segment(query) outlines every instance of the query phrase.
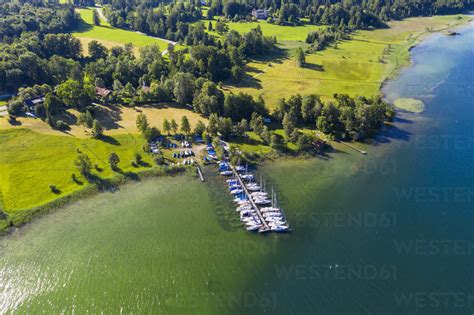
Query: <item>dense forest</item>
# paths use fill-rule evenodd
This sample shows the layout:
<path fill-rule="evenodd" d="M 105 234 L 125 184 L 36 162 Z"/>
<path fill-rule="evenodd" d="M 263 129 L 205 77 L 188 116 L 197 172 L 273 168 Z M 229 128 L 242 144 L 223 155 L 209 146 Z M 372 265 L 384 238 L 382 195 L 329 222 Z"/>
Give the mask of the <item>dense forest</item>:
<path fill-rule="evenodd" d="M 267 9 L 270 14 L 268 18 L 269 22 L 281 25 L 297 25 L 302 24 L 302 18 L 306 19 L 309 23 L 317 25 L 332 25 L 340 28 L 355 29 L 365 29 L 373 27 L 383 27 L 386 21 L 416 16 L 428 16 L 436 14 L 443 14 L 456 13 L 474 7 L 474 0 L 312 0 L 292 0 L 288 1 L 272 0 L 232 1 L 218 0 L 204 1 L 210 7 L 204 18 L 211 19 L 217 16 L 223 16 L 234 21 L 252 20 L 251 13 L 253 8 Z M 189 24 L 201 18 L 201 1 L 196 0 L 184 3 L 164 5 L 165 2 L 145 0 L 105 0 L 106 12 L 112 25 L 123 28 L 129 28 L 174 40 L 183 40 L 188 32 Z"/>
<path fill-rule="evenodd" d="M 14 2 L 5 2 L 0 5 L 0 42 L 11 42 L 16 38 L 20 37 L 23 32 L 36 32 L 40 37 L 46 34 L 53 33 L 64 33 L 78 25 L 80 18 L 78 14 L 74 12 L 73 6 L 63 6 L 51 4 L 49 5 L 44 5 L 40 2 L 37 6 L 27 3 L 21 5 Z"/>

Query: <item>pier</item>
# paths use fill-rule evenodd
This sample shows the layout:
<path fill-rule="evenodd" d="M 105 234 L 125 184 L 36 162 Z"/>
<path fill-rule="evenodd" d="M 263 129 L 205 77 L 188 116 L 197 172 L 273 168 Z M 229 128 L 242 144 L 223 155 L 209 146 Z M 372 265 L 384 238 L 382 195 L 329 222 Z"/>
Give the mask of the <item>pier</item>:
<path fill-rule="evenodd" d="M 344 141 L 336 140 L 336 142 L 338 142 L 356 151 L 357 151 L 362 154 L 365 155 L 367 154 L 367 152 L 360 149 L 345 142 Z"/>
<path fill-rule="evenodd" d="M 198 175 L 199 175 L 201 181 L 204 182 L 205 180 L 200 168 L 198 164 L 196 167 Z"/>
<path fill-rule="evenodd" d="M 239 182 L 239 183 L 242 187 L 246 196 L 256 213 L 263 225 L 263 227 L 259 228 L 258 232 L 260 233 L 264 233 L 270 231 L 270 227 L 268 225 L 261 212 L 259 207 L 256 205 L 245 184 L 234 167 L 229 162 L 229 166 L 232 171 L 234 176 Z"/>

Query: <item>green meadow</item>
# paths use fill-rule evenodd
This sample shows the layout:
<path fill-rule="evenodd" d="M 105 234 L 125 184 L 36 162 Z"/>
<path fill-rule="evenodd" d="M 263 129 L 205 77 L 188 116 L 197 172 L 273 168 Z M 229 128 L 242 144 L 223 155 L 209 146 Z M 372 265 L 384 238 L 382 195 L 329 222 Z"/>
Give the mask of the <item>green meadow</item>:
<path fill-rule="evenodd" d="M 0 146 L 2 150 L 0 157 L 0 194 L 3 198 L 3 210 L 9 215 L 14 217 L 17 212 L 43 205 L 56 199 L 70 194 L 82 189 L 89 185 L 88 181 L 79 174 L 74 162 L 80 152 L 88 155 L 93 165 L 97 164 L 98 168 L 93 170 L 93 173 L 101 178 L 110 178 L 115 175 L 109 166 L 108 157 L 112 152 L 116 152 L 121 161 L 119 167 L 123 173 L 140 171 L 148 169 L 154 164 L 148 156 L 143 153 L 143 146 L 145 141 L 141 136 L 131 134 L 106 137 L 102 140 L 88 139 L 81 139 L 69 136 L 56 136 L 40 134 L 27 129 L 11 129 L 7 130 L 0 130 Z M 130 164 L 136 153 L 142 153 L 143 158 L 148 165 L 135 167 Z M 56 194 L 51 191 L 49 185 L 55 185 L 60 192 Z M 71 179 L 73 173 L 78 177 L 77 183 Z"/>
<path fill-rule="evenodd" d="M 386 79 L 395 74 L 398 69 L 410 64 L 409 49 L 428 33 L 427 29 L 436 31 L 466 23 L 469 18 L 453 15 L 429 18 L 414 18 L 391 23 L 390 28 L 371 31 L 358 31 L 351 35 L 350 39 L 342 41 L 322 51 L 306 55 L 306 64 L 301 68 L 297 67 L 293 58 L 293 53 L 297 47 L 307 47 L 303 41 L 310 27 L 304 26 L 298 32 L 295 27 L 271 25 L 265 22 L 241 23 L 229 23 L 230 28 L 245 32 L 257 25 L 261 25 L 264 35 L 275 36 L 280 44 L 281 50 L 273 56 L 252 60 L 247 65 L 247 74 L 245 79 L 237 85 L 230 82 L 225 89 L 234 92 L 242 91 L 255 96 L 262 95 L 266 102 L 267 108 L 274 109 L 279 98 L 287 98 L 295 93 L 308 94 L 315 93 L 321 95 L 323 100 L 331 100 L 334 93 L 346 93 L 352 96 L 359 95 L 371 96 L 379 94 L 381 85 Z"/>
<path fill-rule="evenodd" d="M 168 43 L 164 41 L 138 33 L 113 27 L 105 21 L 101 19 L 101 25 L 97 26 L 93 25 L 92 18 L 94 8 L 82 8 L 80 9 L 76 9 L 79 13 L 84 22 L 79 28 L 72 33 L 76 37 L 80 39 L 83 43 L 84 49 L 88 48 L 86 44 L 92 40 L 97 40 L 109 48 L 113 46 L 131 43 L 136 47 L 143 47 L 148 45 L 157 44 L 160 48 L 161 51 L 167 49 Z"/>

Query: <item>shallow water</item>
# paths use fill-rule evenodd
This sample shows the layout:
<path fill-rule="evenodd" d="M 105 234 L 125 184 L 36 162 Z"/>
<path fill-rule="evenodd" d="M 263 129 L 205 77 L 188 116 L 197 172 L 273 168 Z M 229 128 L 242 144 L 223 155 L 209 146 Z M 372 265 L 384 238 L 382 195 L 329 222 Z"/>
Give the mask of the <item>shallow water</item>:
<path fill-rule="evenodd" d="M 205 184 L 189 177 L 160 178 L 127 185 L 117 193 L 99 195 L 50 214 L 0 240 L 0 314 L 15 311 L 21 313 L 86 313 L 243 313 L 394 314 L 472 314 L 474 310 L 474 227 L 473 223 L 474 127 L 473 95 L 474 72 L 473 27 L 462 30 L 463 36 L 453 37 L 435 35 L 413 50 L 414 66 L 403 71 L 397 79 L 388 83 L 384 91 L 389 99 L 404 97 L 423 98 L 428 109 L 420 115 L 401 113 L 395 127 L 385 130 L 378 138 L 377 145 L 368 147 L 368 157 L 349 150 L 337 152 L 320 159 L 283 160 L 267 164 L 260 169 L 268 180 L 267 187 L 274 186 L 294 232 L 287 235 L 256 235 L 243 232 L 220 179 L 207 170 L 207 180 Z"/>

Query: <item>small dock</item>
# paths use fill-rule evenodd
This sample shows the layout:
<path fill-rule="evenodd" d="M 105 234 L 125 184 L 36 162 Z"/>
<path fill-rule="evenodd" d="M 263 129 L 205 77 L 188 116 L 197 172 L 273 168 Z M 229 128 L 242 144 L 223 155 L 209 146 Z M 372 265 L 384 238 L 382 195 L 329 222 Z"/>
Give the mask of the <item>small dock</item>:
<path fill-rule="evenodd" d="M 234 167 L 229 162 L 229 166 L 232 171 L 234 176 L 239 182 L 239 183 L 244 191 L 247 198 L 251 204 L 257 215 L 261 221 L 263 225 L 258 231 L 260 233 L 264 233 L 270 231 L 270 228 L 264 218 L 258 206 L 256 205 L 245 184 Z"/>
<path fill-rule="evenodd" d="M 198 164 L 196 167 L 196 169 L 201 181 L 204 182 L 205 180 L 201 170 Z"/>
<path fill-rule="evenodd" d="M 367 152 L 360 149 L 350 144 L 340 140 L 336 140 L 337 142 L 342 144 L 364 155 L 368 154 L 367 153 Z"/>

